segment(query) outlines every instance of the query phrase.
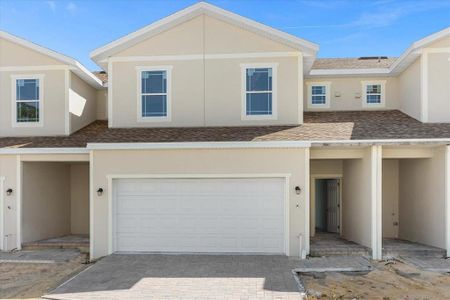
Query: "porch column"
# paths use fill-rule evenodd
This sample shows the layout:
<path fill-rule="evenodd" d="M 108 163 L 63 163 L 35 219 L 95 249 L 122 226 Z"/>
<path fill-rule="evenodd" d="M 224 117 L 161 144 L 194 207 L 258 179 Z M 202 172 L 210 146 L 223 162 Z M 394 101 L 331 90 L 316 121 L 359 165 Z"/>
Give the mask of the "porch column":
<path fill-rule="evenodd" d="M 304 234 L 304 251 L 300 250 L 300 258 L 304 260 L 308 254 L 309 256 L 310 250 L 310 194 L 310 148 L 305 148 L 305 168 L 304 172 L 305 176 L 304 189 L 303 187 L 304 193 L 303 197 L 305 205 L 304 215 L 305 217 L 305 221 L 304 225 L 305 229 Z"/>
<path fill-rule="evenodd" d="M 445 151 L 445 232 L 445 236 L 446 256 L 450 258 L 450 145 L 447 145 Z"/>
<path fill-rule="evenodd" d="M 382 146 L 378 145 L 371 146 L 371 217 L 371 237 L 372 259 L 377 260 L 382 260 Z"/>

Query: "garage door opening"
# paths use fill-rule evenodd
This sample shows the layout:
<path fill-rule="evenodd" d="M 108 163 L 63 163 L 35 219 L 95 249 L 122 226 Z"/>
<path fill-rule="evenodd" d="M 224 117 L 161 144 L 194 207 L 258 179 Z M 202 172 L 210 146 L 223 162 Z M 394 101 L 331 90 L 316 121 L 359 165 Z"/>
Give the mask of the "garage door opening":
<path fill-rule="evenodd" d="M 112 251 L 121 252 L 233 253 L 288 254 L 287 212 L 287 198 L 285 190 L 286 178 L 167 178 L 141 179 L 113 179 L 112 240 Z"/>
<path fill-rule="evenodd" d="M 444 163 L 441 163 L 438 156 L 431 158 L 405 159 L 383 159 L 382 196 L 382 220 L 383 256 L 413 256 L 422 255 L 440 257 L 445 256 L 445 212 Z"/>
<path fill-rule="evenodd" d="M 23 249 L 46 248 L 79 248 L 85 251 L 89 251 L 89 164 L 78 162 L 23 162 L 22 193 L 22 216 L 21 220 L 22 238 L 22 245 Z"/>

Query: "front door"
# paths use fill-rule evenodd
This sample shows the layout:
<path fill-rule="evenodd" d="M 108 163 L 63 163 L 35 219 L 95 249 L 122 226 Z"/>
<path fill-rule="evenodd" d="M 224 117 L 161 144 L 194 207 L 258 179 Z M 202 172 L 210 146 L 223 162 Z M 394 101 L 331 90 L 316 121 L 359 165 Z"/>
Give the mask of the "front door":
<path fill-rule="evenodd" d="M 327 195 L 327 231 L 334 233 L 339 233 L 340 229 L 340 188 L 339 190 L 340 183 L 339 179 L 335 179 L 326 181 Z"/>

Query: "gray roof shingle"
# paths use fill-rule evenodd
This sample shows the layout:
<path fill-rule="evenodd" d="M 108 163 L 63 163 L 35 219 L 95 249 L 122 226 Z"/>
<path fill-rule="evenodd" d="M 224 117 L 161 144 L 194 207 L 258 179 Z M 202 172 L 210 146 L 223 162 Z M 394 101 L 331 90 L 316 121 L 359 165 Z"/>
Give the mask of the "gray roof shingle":
<path fill-rule="evenodd" d="M 304 124 L 293 126 L 206 127 L 186 128 L 109 128 L 106 121 L 97 121 L 67 137 L 20 137 L 0 138 L 0 148 L 10 147 L 21 148 L 85 147 L 87 143 L 117 143 L 158 142 L 202 142 L 225 141 L 318 141 L 341 140 L 345 141 L 387 139 L 411 139 L 450 138 L 450 123 L 422 123 L 397 110 L 391 111 L 362 111 L 340 112 L 305 112 L 304 117 Z"/>
<path fill-rule="evenodd" d="M 389 57 L 384 59 L 371 59 L 349 58 L 317 58 L 313 64 L 312 69 L 360 69 L 385 68 L 389 68 L 397 58 L 393 57 Z"/>

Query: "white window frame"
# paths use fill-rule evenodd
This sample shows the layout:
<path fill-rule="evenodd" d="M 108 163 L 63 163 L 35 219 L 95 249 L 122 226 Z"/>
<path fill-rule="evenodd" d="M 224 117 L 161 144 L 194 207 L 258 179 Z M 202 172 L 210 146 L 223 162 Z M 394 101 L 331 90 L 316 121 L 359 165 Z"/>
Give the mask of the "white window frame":
<path fill-rule="evenodd" d="M 317 108 L 325 109 L 330 108 L 330 100 L 331 86 L 331 82 L 307 82 L 307 96 L 308 98 L 307 107 L 312 109 Z M 312 87 L 314 86 L 325 86 L 326 90 L 325 97 L 325 104 L 314 104 L 312 101 Z"/>
<path fill-rule="evenodd" d="M 44 74 L 12 74 L 11 77 L 11 92 L 12 106 L 11 104 L 12 127 L 42 127 L 44 123 Z M 16 88 L 17 80 L 26 80 L 29 79 L 35 79 L 39 80 L 39 122 L 17 122 L 17 95 Z"/>
<path fill-rule="evenodd" d="M 140 122 L 171 122 L 171 114 L 172 108 L 171 110 L 172 87 L 172 72 L 173 66 L 136 66 L 137 76 L 137 121 Z M 142 93 L 141 95 L 142 87 L 142 72 L 146 71 L 165 71 L 167 78 L 167 87 L 166 98 L 167 114 L 166 116 L 148 117 L 142 117 Z"/>
<path fill-rule="evenodd" d="M 277 105 L 278 107 L 277 98 L 277 73 L 278 63 L 253 63 L 249 64 L 241 64 L 241 120 L 277 120 Z M 251 68 L 272 68 L 272 115 L 247 115 L 246 97 L 247 93 L 246 79 L 247 69 Z"/>
<path fill-rule="evenodd" d="M 376 81 L 362 81 L 362 94 L 361 92 L 362 98 L 362 107 L 367 108 L 381 108 L 385 107 L 385 103 L 386 81 L 384 80 L 380 80 Z M 381 85 L 380 103 L 368 103 L 367 100 L 367 86 L 369 86 L 370 85 Z"/>

